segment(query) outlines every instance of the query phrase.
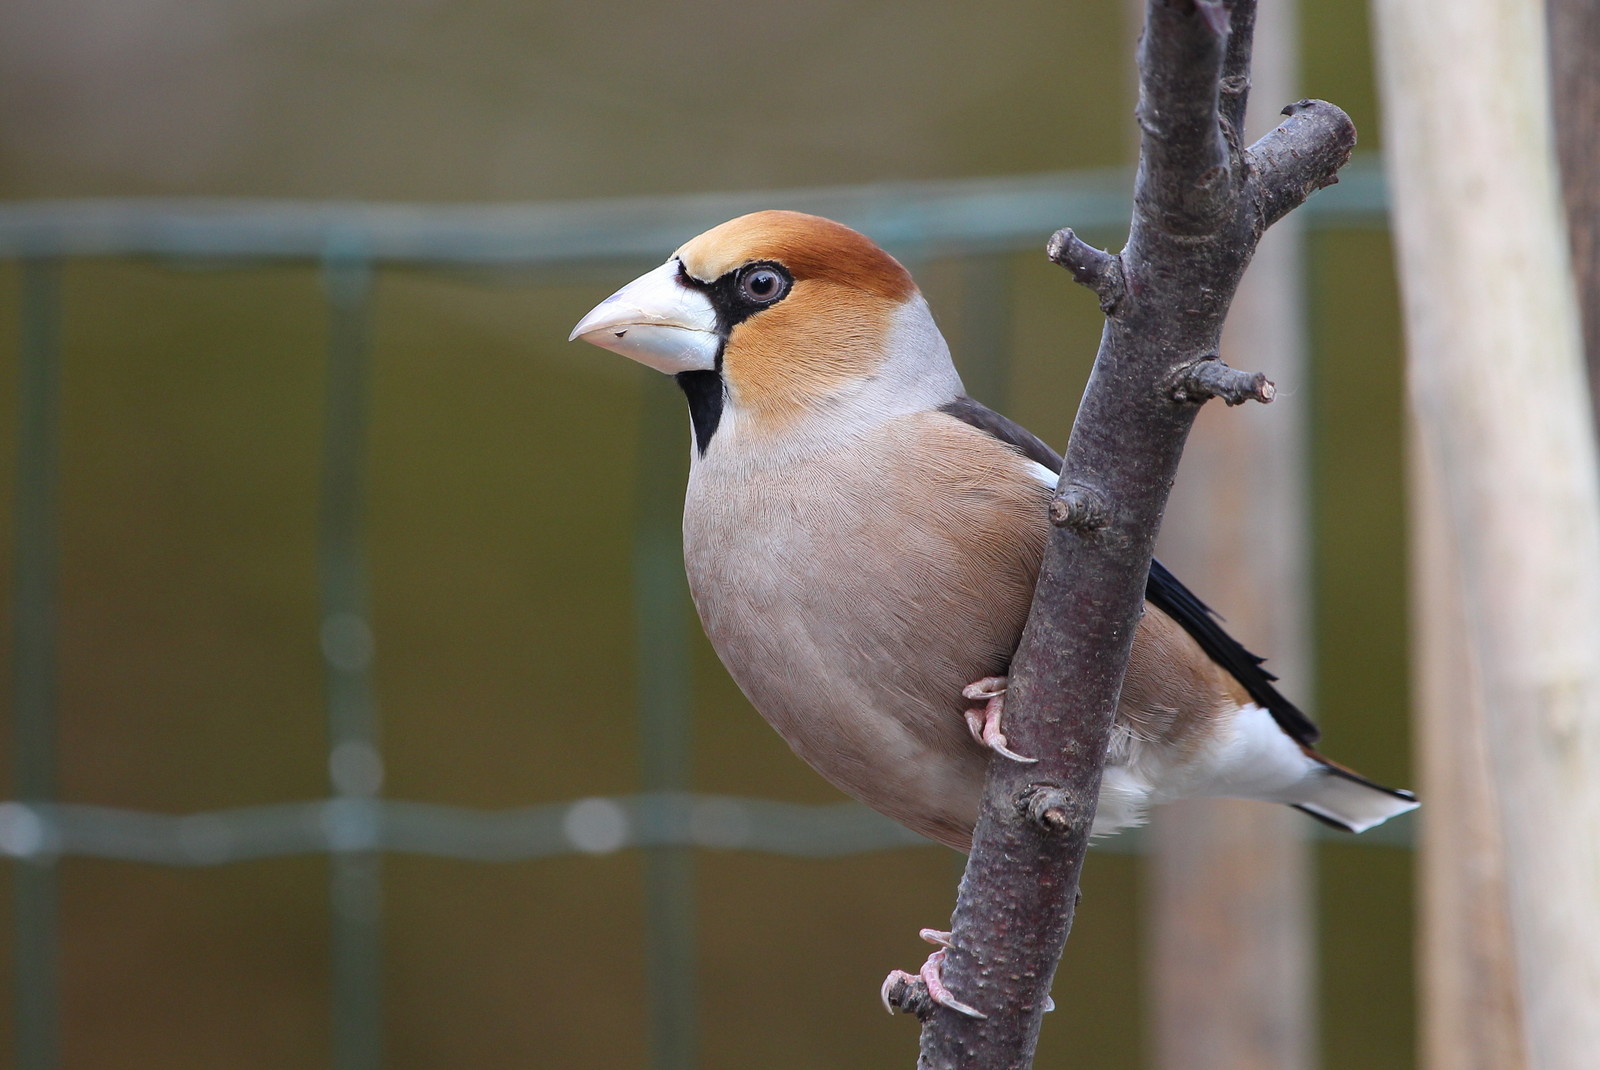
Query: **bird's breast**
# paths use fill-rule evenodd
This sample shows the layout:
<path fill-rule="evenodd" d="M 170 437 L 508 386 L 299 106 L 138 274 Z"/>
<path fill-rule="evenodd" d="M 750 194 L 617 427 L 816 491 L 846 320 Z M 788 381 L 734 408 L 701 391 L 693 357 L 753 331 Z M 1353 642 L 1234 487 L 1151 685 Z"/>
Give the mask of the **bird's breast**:
<path fill-rule="evenodd" d="M 684 542 L 689 583 L 707 635 L 742 691 L 803 759 L 850 794 L 945 842 L 964 839 L 971 827 L 986 760 L 967 735 L 960 690 L 967 682 L 1005 669 L 1019 636 L 1047 530 L 1042 493 L 1013 453 L 960 425 L 926 413 L 895 422 L 851 447 L 766 470 L 699 459 L 691 476 L 685 507 Z M 960 825 L 958 836 L 929 830 L 929 822 Z"/>

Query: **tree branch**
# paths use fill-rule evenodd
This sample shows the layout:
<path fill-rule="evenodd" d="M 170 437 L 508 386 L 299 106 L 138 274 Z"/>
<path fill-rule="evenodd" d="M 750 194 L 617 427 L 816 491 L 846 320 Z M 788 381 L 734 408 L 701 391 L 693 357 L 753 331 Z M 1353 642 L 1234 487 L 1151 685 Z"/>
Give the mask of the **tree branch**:
<path fill-rule="evenodd" d="M 1249 93 L 1252 87 L 1251 57 L 1256 14 L 1254 5 L 1237 6 L 1230 12 L 1228 42 L 1224 57 L 1220 91 L 1220 115 L 1226 126 L 1224 131 L 1231 131 L 1235 140 L 1241 140 L 1244 134 Z"/>
<path fill-rule="evenodd" d="M 993 762 L 955 916 L 943 979 L 955 994 L 987 1015 L 977 1020 L 922 1000 L 919 984 L 901 993 L 924 1021 L 920 1068 L 1018 1068 L 1030 1065 L 1049 988 L 1070 928 L 1109 735 L 1162 511 L 1192 419 L 1204 397 L 1269 400 L 1270 384 L 1215 361 L 1225 312 L 1262 231 L 1316 188 L 1331 182 L 1355 138 L 1348 118 L 1330 105 L 1309 102 L 1247 154 L 1237 134 L 1249 85 L 1249 38 L 1255 0 L 1150 0 L 1139 55 L 1141 149 L 1130 238 L 1119 257 L 1090 248 L 1066 230 L 1051 240 L 1050 255 L 1099 296 L 1108 317 L 1091 379 L 1078 413 L 1051 515 L 1056 527 L 1045 557 L 1030 616 L 1012 667 L 1005 716 L 1013 747 L 1041 758 L 1037 764 Z"/>
<path fill-rule="evenodd" d="M 1221 119 L 1221 82 L 1229 36 L 1230 8 L 1214 0 L 1147 4 L 1146 25 L 1139 49 L 1140 89 L 1136 117 L 1141 129 L 1140 152 L 1134 206 L 1172 232 L 1202 234 L 1214 228 L 1233 201 L 1234 169 L 1229 166 L 1230 146 Z M 1242 101 L 1248 84 L 1247 58 L 1242 69 L 1233 73 L 1233 93 Z M 1248 44 L 1240 46 L 1247 57 Z"/>
<path fill-rule="evenodd" d="M 1175 401 L 1200 403 L 1212 398 L 1219 398 L 1231 407 L 1252 400 L 1267 404 L 1275 395 L 1275 385 L 1261 373 L 1248 373 L 1232 368 L 1220 360 L 1219 355 L 1211 354 L 1199 360 L 1179 367 L 1172 381 L 1171 396 Z"/>
<path fill-rule="evenodd" d="M 1053 262 L 1069 270 L 1076 281 L 1097 294 L 1102 311 L 1109 316 L 1114 315 L 1125 292 L 1125 280 L 1122 272 L 1120 258 L 1083 242 L 1071 228 L 1063 228 L 1054 234 L 1047 245 L 1047 254 Z"/>
<path fill-rule="evenodd" d="M 1288 118 L 1250 147 L 1247 155 L 1250 167 L 1256 173 L 1261 203 L 1261 218 L 1263 230 L 1305 201 L 1313 192 L 1337 181 L 1337 171 L 1349 157 L 1355 143 L 1355 131 L 1348 116 L 1334 105 L 1318 100 L 1302 100 L 1284 107 L 1283 114 Z"/>

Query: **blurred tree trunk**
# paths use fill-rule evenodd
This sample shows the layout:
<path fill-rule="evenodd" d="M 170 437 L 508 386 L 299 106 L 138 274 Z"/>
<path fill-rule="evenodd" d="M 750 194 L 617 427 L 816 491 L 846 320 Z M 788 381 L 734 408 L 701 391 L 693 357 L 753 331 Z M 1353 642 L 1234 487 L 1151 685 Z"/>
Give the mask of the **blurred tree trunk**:
<path fill-rule="evenodd" d="M 1194 801 L 1158 810 L 1151 825 L 1155 848 L 1148 861 L 1149 951 L 1146 970 L 1151 1008 L 1152 1065 L 1159 1070 L 1306 1070 L 1315 1065 L 1314 934 L 1310 904 L 1310 853 L 1304 838 L 1305 818 L 1286 808 L 1220 798 Z M 1163 526 L 1162 559 L 1226 615 L 1230 628 L 1248 647 L 1264 654 L 1295 696 L 1308 697 L 1313 685 L 1308 638 L 1309 596 L 1305 501 L 1306 379 L 1303 288 L 1303 229 L 1292 215 L 1264 236 L 1233 303 L 1223 335 L 1222 358 L 1239 367 L 1258 367 L 1283 389 L 1271 406 L 1238 414 L 1207 406 L 1197 418 Z M 1270 129 L 1281 106 L 1298 98 L 1296 4 L 1286 1 L 1262 6 L 1257 22 L 1248 141 Z"/>
<path fill-rule="evenodd" d="M 1577 285 L 1590 388 L 1596 419 L 1600 424 L 1600 4 L 1592 0 L 1547 0 L 1553 113 L 1575 279 Z"/>
<path fill-rule="evenodd" d="M 1460 587 L 1458 554 L 1440 489 L 1438 468 L 1413 440 L 1410 458 L 1414 699 L 1423 808 L 1418 866 L 1419 1052 L 1421 1066 L 1438 1070 L 1521 1070 L 1525 1065 L 1506 892 L 1505 847 L 1500 831 L 1483 718 L 1481 683 L 1473 663 L 1466 610 Z"/>
<path fill-rule="evenodd" d="M 1448 571 L 1438 582 L 1458 590 L 1471 663 L 1453 666 L 1460 682 L 1478 678 L 1478 700 L 1442 715 L 1467 722 L 1481 709 L 1501 835 L 1527 1065 L 1534 1070 L 1587 1070 L 1600 1050 L 1600 640 L 1600 480 L 1551 136 L 1543 11 L 1518 0 L 1374 0 L 1409 354 L 1416 444 L 1455 553 L 1429 547 L 1426 568 Z M 1474 834 L 1467 813 L 1435 806 L 1429 841 L 1462 843 Z M 1465 1051 L 1484 1047 L 1491 1016 L 1467 1008 Z M 1474 794 L 1471 780 L 1446 780 L 1446 798 Z M 1448 611 L 1430 605 L 1418 616 L 1423 627 L 1437 627 Z M 1429 967 L 1440 978 L 1466 965 L 1456 958 Z M 1427 768 L 1460 777 L 1461 768 L 1430 757 Z M 1491 896 L 1492 880 L 1466 886 Z M 1480 942 L 1478 962 L 1494 958 Z M 1467 926 L 1475 942 L 1487 934 Z"/>

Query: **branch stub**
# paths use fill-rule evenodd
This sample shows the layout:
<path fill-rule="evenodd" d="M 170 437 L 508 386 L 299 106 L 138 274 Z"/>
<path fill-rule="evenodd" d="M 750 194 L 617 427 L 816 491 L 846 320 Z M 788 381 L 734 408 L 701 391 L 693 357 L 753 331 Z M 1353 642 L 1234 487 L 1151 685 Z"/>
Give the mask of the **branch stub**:
<path fill-rule="evenodd" d="M 1127 292 L 1126 282 L 1121 257 L 1101 250 L 1085 242 L 1070 228 L 1063 228 L 1052 235 L 1047 245 L 1047 254 L 1051 261 L 1067 269 L 1078 283 L 1093 291 L 1097 295 L 1102 311 L 1109 316 L 1116 315 Z"/>
<path fill-rule="evenodd" d="M 1050 501 L 1049 515 L 1053 524 L 1073 531 L 1081 536 L 1087 536 L 1106 528 L 1110 522 L 1110 508 L 1103 494 L 1096 489 L 1081 483 L 1073 482 Z"/>
<path fill-rule="evenodd" d="M 1172 377 L 1169 394 L 1178 403 L 1202 403 L 1211 398 L 1219 398 L 1231 407 L 1252 400 L 1265 404 L 1275 397 L 1276 386 L 1263 374 L 1240 371 L 1226 364 L 1215 354 L 1208 355 L 1179 367 Z"/>
<path fill-rule="evenodd" d="M 1076 795 L 1058 786 L 1037 784 L 1025 788 L 1017 797 L 1016 804 L 1019 811 L 1037 828 L 1050 835 L 1065 835 L 1086 817 L 1081 799 Z"/>

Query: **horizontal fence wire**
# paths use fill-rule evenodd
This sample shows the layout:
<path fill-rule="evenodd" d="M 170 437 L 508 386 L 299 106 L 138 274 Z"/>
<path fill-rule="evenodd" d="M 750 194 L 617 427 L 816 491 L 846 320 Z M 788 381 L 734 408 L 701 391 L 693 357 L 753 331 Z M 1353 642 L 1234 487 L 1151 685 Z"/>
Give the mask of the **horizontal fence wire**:
<path fill-rule="evenodd" d="M 1132 178 L 1124 168 L 1018 177 L 540 204 L 381 204 L 238 199 L 160 198 L 14 202 L 0 206 L 0 258 L 142 256 L 253 261 L 279 259 L 320 260 L 328 249 L 331 235 L 359 235 L 366 255 L 374 263 L 477 267 L 534 267 L 617 260 L 656 260 L 702 229 L 743 213 L 777 206 L 824 215 L 856 227 L 891 249 L 915 247 L 927 255 L 971 254 L 1012 249 L 1042 249 L 1045 237 L 1064 224 L 1091 233 L 1126 230 Z M 1312 228 L 1384 226 L 1387 194 L 1378 161 L 1364 158 L 1346 168 L 1337 184 L 1312 196 L 1297 216 Z"/>
<path fill-rule="evenodd" d="M 202 867 L 305 854 L 358 854 L 376 851 L 480 862 L 511 862 L 669 846 L 757 852 L 792 857 L 825 858 L 934 845 L 892 820 L 855 803 L 798 804 L 756 798 L 688 793 L 643 794 L 593 797 L 495 811 L 391 799 L 341 797 L 176 815 L 84 804 L 0 802 L 0 853 L 17 859 L 74 856 L 185 867 Z M 1357 837 L 1307 821 L 1307 837 L 1331 843 L 1406 848 L 1412 843 L 1415 818 L 1406 814 Z M 1093 849 L 1113 854 L 1144 851 L 1146 838 L 1136 829 L 1094 841 Z"/>

